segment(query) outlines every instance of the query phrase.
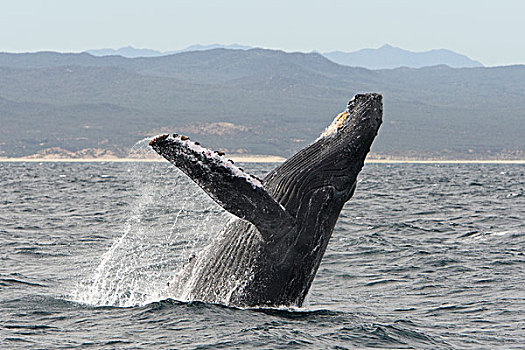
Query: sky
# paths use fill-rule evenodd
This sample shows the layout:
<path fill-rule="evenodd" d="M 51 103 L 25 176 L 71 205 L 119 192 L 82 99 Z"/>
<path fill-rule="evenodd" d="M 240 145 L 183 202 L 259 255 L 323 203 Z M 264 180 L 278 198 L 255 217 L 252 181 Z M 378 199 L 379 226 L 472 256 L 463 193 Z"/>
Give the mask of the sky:
<path fill-rule="evenodd" d="M 359 0 L 314 0 L 258 0 L 149 0 L 145 1 L 125 0 L 0 0 L 0 51 L 7 52 L 57 51 L 74 52 L 100 48 L 117 48 L 130 45 L 134 47 L 170 51 L 196 44 L 237 44 L 290 51 L 325 52 L 338 50 L 348 52 L 366 48 L 376 48 L 388 44 L 412 51 L 422 51 L 443 48 L 464 54 L 488 66 L 518 64 L 525 64 L 525 19 L 525 1 L 517 0 Z"/>

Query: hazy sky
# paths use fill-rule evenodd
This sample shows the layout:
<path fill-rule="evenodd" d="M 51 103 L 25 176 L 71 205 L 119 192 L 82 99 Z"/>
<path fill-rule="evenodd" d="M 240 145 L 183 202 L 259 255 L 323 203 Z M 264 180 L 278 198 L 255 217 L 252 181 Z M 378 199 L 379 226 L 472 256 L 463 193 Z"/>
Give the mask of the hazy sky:
<path fill-rule="evenodd" d="M 303 0 L 263 0 L 259 1 L 241 0 L 147 0 L 142 1 L 126 0 L 0 0 L 0 51 L 19 52 L 48 50 L 73 52 L 106 47 L 116 48 L 129 45 L 166 51 L 180 49 L 193 44 L 232 43 L 291 51 L 353 51 L 363 48 L 380 46 L 386 43 L 413 51 L 422 51 L 435 48 L 446 48 L 464 54 L 487 65 L 499 65 L 525 63 L 525 1 L 519 0 L 362 0 L 358 1 L 328 0 L 313 1 Z"/>

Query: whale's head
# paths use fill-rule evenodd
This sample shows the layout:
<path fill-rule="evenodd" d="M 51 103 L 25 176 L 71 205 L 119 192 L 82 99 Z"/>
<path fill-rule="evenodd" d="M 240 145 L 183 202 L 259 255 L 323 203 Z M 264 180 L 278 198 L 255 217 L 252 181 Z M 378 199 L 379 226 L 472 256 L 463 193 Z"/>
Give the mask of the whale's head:
<path fill-rule="evenodd" d="M 264 187 L 285 209 L 296 220 L 294 230 L 283 232 L 280 240 L 268 247 L 270 259 L 277 261 L 278 278 L 267 278 L 272 281 L 263 287 L 276 290 L 275 295 L 279 295 L 279 302 L 293 300 L 292 304 L 301 305 L 312 282 L 344 203 L 350 199 L 355 189 L 358 175 L 363 166 L 367 154 L 382 122 L 382 96 L 378 94 L 361 94 L 355 96 L 348 104 L 347 109 L 338 115 L 333 122 L 316 141 L 299 152 L 268 174 L 264 181 Z"/>
<path fill-rule="evenodd" d="M 299 205 L 311 192 L 323 189 L 333 193 L 334 198 L 344 203 L 352 196 L 358 175 L 364 164 L 365 159 L 382 122 L 382 95 L 375 93 L 356 95 L 348 104 L 347 109 L 339 114 L 320 136 L 317 140 L 296 154 L 269 174 L 265 180 L 266 187 L 279 202 L 288 210 L 293 213 L 297 213 Z"/>
<path fill-rule="evenodd" d="M 358 175 L 364 163 L 366 157 L 377 134 L 382 121 L 382 95 L 375 93 L 369 94 L 358 94 L 349 102 L 346 110 L 338 115 L 334 120 L 315 142 L 310 147 L 312 152 L 317 149 L 319 164 L 311 170 L 329 174 L 327 183 L 335 188 L 339 192 L 347 194 L 349 199 L 353 190 Z"/>

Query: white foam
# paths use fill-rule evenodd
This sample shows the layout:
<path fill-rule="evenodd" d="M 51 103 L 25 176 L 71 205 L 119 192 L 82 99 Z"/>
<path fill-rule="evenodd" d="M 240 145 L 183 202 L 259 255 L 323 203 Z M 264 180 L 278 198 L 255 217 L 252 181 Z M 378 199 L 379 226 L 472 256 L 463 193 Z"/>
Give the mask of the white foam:
<path fill-rule="evenodd" d="M 179 299 L 178 295 L 171 292 L 167 284 L 187 262 L 190 256 L 201 250 L 220 229 L 226 221 L 225 212 L 214 203 L 208 195 L 179 171 L 159 163 L 150 165 L 132 164 L 130 170 L 136 189 L 130 188 L 131 194 L 137 194 L 136 199 L 130 206 L 128 219 L 121 232 L 116 232 L 116 237 L 109 248 L 88 268 L 70 293 L 68 299 L 80 303 L 97 306 L 112 306 L 127 307 L 146 304 L 170 298 Z"/>

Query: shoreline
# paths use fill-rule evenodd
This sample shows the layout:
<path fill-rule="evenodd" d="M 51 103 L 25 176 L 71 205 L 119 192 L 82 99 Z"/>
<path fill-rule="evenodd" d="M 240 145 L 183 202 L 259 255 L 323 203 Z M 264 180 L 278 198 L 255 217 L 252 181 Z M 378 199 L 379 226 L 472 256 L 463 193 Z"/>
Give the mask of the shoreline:
<path fill-rule="evenodd" d="M 57 157 L 35 158 L 31 158 L 17 157 L 19 158 L 0 157 L 0 162 L 30 162 L 34 163 L 47 162 L 110 162 L 122 163 L 129 162 L 155 163 L 168 162 L 167 160 L 159 156 L 154 158 L 123 158 L 111 157 L 89 158 L 61 158 Z M 278 156 L 264 155 L 232 155 L 225 158 L 230 159 L 237 163 L 280 163 L 285 162 L 286 158 Z"/>
<path fill-rule="evenodd" d="M 167 160 L 160 158 L 143 159 L 135 158 L 45 158 L 0 158 L 0 162 L 9 163 L 19 162 L 42 163 L 81 163 L 92 162 L 97 163 L 104 162 L 127 163 L 125 162 L 146 163 L 152 163 L 167 162 Z M 451 159 L 447 160 L 439 159 L 367 159 L 364 163 L 371 164 L 525 164 L 525 159 L 520 159 L 512 160 L 508 159 L 478 160 L 471 160 Z M 281 163 L 287 159 L 279 156 L 251 155 L 233 155 L 227 158 L 237 163 Z"/>
<path fill-rule="evenodd" d="M 365 160 L 365 163 L 380 164 L 404 164 L 402 163 L 411 164 L 525 164 L 525 159 L 518 159 L 514 160 L 506 159 L 500 159 L 486 160 L 480 159 L 476 160 L 454 159 L 450 159 L 446 160 L 442 159 L 429 159 L 425 160 L 417 159 L 371 159 L 369 160 Z"/>

